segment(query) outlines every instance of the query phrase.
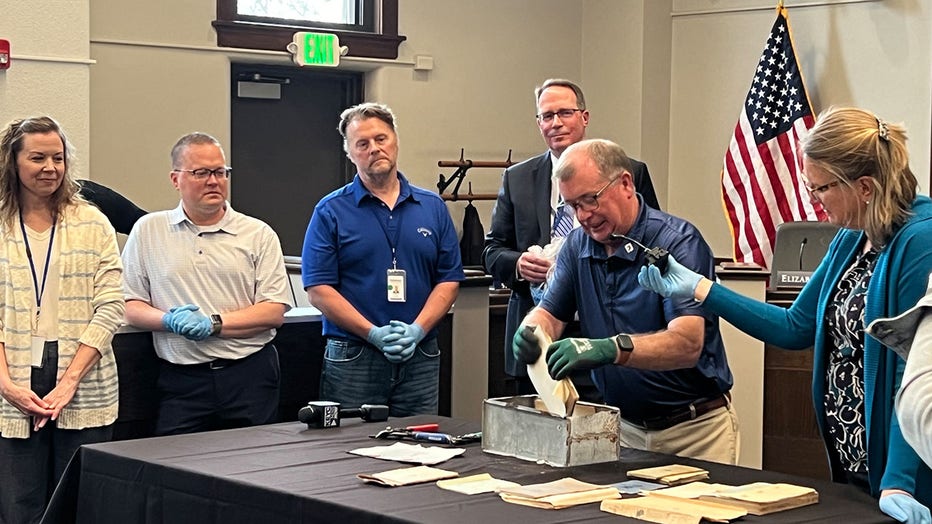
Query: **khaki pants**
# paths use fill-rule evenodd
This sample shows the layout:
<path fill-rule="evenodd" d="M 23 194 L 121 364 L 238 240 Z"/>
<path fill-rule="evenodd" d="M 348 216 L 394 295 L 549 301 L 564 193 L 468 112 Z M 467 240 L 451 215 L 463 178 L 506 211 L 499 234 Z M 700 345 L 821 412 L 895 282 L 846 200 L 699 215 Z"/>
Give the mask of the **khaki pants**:
<path fill-rule="evenodd" d="M 622 446 L 632 448 L 734 465 L 737 461 L 739 453 L 739 430 L 737 417 L 730 402 L 726 406 L 713 410 L 698 417 L 663 430 L 652 431 L 633 425 L 622 419 L 620 430 L 620 442 Z"/>

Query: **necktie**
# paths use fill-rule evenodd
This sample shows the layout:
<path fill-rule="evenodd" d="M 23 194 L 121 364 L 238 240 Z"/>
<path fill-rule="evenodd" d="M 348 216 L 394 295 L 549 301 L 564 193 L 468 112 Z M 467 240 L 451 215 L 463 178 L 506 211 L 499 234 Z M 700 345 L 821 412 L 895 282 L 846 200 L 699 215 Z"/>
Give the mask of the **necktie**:
<path fill-rule="evenodd" d="M 568 207 L 564 204 L 560 203 L 557 208 L 553 224 L 552 238 L 565 237 L 574 228 L 574 218 Z"/>

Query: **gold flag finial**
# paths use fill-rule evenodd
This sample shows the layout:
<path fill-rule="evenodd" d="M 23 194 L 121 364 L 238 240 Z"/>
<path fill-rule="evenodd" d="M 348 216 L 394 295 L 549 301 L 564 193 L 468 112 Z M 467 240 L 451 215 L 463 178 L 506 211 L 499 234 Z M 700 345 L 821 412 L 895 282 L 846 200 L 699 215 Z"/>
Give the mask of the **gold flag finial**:
<path fill-rule="evenodd" d="M 784 1 L 782 0 L 778 0 L 778 4 L 776 8 L 778 11 L 783 9 L 784 7 Z"/>

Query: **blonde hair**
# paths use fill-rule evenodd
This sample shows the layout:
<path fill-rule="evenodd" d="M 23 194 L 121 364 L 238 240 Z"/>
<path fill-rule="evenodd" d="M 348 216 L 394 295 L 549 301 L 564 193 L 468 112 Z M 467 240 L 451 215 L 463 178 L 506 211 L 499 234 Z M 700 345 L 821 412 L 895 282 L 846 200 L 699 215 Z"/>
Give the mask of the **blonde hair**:
<path fill-rule="evenodd" d="M 74 178 L 70 167 L 74 157 L 73 149 L 59 123 L 49 116 L 40 116 L 11 121 L 0 137 L 0 221 L 8 227 L 12 225 L 14 219 L 20 212 L 19 192 L 20 186 L 17 164 L 17 156 L 23 148 L 25 136 L 29 134 L 37 134 L 56 133 L 62 141 L 64 152 L 64 167 L 62 184 L 51 196 L 50 208 L 54 215 L 60 217 L 65 207 L 83 201 L 78 194 L 80 187 Z"/>
<path fill-rule="evenodd" d="M 857 108 L 838 108 L 830 107 L 821 113 L 809 134 L 800 143 L 803 153 L 810 161 L 849 187 L 859 178 L 869 177 L 874 189 L 873 196 L 867 205 L 863 228 L 871 243 L 879 248 L 886 244 L 898 228 L 906 222 L 911 214 L 912 203 L 917 193 L 918 181 L 909 166 L 906 129 L 903 125 L 885 122 L 871 112 Z"/>

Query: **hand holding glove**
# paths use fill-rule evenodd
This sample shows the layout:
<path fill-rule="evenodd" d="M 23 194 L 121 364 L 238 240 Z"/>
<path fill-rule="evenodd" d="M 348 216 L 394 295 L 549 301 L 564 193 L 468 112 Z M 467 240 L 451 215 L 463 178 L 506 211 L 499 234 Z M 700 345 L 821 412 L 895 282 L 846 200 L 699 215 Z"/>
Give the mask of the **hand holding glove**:
<path fill-rule="evenodd" d="M 554 342 L 548 347 L 547 362 L 550 375 L 556 380 L 564 378 L 576 369 L 591 369 L 607 364 L 613 364 L 617 358 L 617 346 L 612 338 L 599 339 L 569 338 Z"/>
<path fill-rule="evenodd" d="M 173 333 L 181 335 L 190 340 L 197 341 L 204 340 L 209 337 L 212 330 L 210 319 L 199 311 L 200 307 L 192 304 L 185 304 L 185 305 L 174 307 L 162 316 L 162 322 L 163 328 Z"/>
<path fill-rule="evenodd" d="M 703 276 L 681 265 L 671 254 L 668 258 L 668 265 L 665 273 L 661 274 L 660 269 L 653 264 L 642 267 L 638 275 L 638 281 L 642 287 L 654 291 L 667 298 L 694 298 L 695 290 Z"/>
<path fill-rule="evenodd" d="M 512 350 L 515 357 L 518 361 L 528 365 L 535 363 L 538 359 L 541 352 L 539 344 L 540 340 L 536 332 L 539 327 L 532 325 L 520 325 L 513 338 Z"/>
<path fill-rule="evenodd" d="M 387 341 L 383 351 L 390 362 L 397 363 L 405 362 L 413 356 L 419 342 L 424 338 L 425 334 L 423 330 L 418 324 L 414 323 L 409 324 L 396 320 L 392 320 L 389 324 L 392 330 L 392 334 L 386 337 Z"/>
<path fill-rule="evenodd" d="M 387 325 L 383 326 L 373 326 L 370 330 L 367 336 L 367 341 L 384 353 L 384 348 L 387 343 L 396 341 L 400 336 L 400 334 L 394 334 L 393 329 L 391 325 Z M 387 337 L 389 341 L 385 341 Z"/>
<path fill-rule="evenodd" d="M 928 524 L 932 523 L 932 517 L 929 509 L 907 493 L 894 491 L 888 495 L 886 490 L 881 495 L 879 502 L 880 511 L 900 522 L 911 524 Z"/>

